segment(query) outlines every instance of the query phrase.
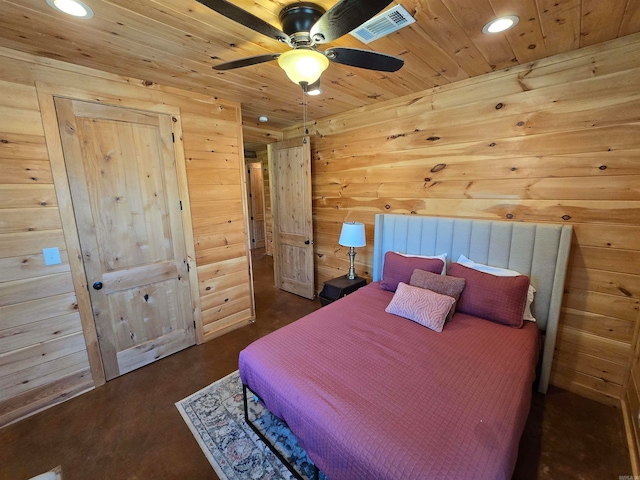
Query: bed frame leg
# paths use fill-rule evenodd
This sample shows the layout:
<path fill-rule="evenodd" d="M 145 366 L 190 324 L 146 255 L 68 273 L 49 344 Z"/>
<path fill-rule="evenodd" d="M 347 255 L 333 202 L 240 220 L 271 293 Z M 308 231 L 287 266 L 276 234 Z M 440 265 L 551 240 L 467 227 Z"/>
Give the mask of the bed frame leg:
<path fill-rule="evenodd" d="M 243 402 L 245 421 L 253 431 L 265 444 L 274 454 L 280 461 L 290 472 L 296 480 L 306 480 L 301 474 L 296 471 L 294 467 L 276 448 L 271 442 L 258 428 L 249 418 L 248 405 L 248 399 L 247 392 L 251 391 L 247 385 L 243 384 Z M 319 480 L 319 469 L 314 464 L 314 475 L 313 473 L 314 480 Z"/>

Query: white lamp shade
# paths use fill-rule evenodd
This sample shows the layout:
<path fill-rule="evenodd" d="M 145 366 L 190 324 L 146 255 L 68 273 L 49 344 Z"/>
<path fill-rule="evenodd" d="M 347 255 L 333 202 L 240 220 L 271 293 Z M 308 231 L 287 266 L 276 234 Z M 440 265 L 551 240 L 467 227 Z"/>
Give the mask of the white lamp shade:
<path fill-rule="evenodd" d="M 326 56 L 316 51 L 308 49 L 296 49 L 285 52 L 278 57 L 278 64 L 293 82 L 298 84 L 305 82 L 310 85 L 317 81 L 320 77 L 322 73 L 329 65 L 329 61 Z"/>
<path fill-rule="evenodd" d="M 341 234 L 339 240 L 339 245 L 350 247 L 362 247 L 366 246 L 365 228 L 363 223 L 355 222 L 345 222 L 342 226 Z"/>

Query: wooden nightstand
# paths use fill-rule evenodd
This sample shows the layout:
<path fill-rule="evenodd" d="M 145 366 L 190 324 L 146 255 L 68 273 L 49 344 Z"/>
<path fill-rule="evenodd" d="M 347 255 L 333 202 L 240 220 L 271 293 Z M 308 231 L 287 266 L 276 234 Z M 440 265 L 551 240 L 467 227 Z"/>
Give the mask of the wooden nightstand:
<path fill-rule="evenodd" d="M 319 295 L 320 301 L 322 306 L 325 306 L 344 296 L 349 294 L 366 285 L 367 283 L 366 279 L 361 277 L 356 277 L 355 279 L 351 280 L 345 275 L 324 282 L 323 290 Z"/>

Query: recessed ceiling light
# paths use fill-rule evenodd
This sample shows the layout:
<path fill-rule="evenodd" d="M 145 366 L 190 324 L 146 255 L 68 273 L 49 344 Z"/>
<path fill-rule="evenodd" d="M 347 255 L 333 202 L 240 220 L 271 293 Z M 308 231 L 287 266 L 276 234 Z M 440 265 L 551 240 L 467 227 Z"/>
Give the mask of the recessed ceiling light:
<path fill-rule="evenodd" d="M 264 123 L 268 121 L 268 117 L 266 116 L 260 116 L 259 118 L 259 122 Z"/>
<path fill-rule="evenodd" d="M 515 16 L 504 16 L 496 19 L 486 24 L 482 29 L 483 33 L 488 34 L 503 32 L 516 26 L 519 21 L 519 17 Z"/>
<path fill-rule="evenodd" d="M 87 19 L 93 17 L 93 12 L 91 8 L 80 0 L 46 0 L 47 4 L 53 8 L 68 14 L 79 18 L 83 18 Z"/>

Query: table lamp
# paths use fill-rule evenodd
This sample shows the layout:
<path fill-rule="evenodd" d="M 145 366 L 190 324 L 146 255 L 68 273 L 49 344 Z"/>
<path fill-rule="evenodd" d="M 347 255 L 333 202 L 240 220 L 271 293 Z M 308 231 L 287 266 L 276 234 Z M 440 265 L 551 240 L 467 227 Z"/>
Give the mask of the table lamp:
<path fill-rule="evenodd" d="M 344 222 L 342 228 L 339 240 L 339 244 L 343 246 L 349 247 L 350 266 L 348 276 L 351 281 L 356 278 L 354 263 L 354 258 L 356 254 L 353 247 L 362 247 L 366 246 L 365 229 L 363 223 L 355 222 Z"/>

